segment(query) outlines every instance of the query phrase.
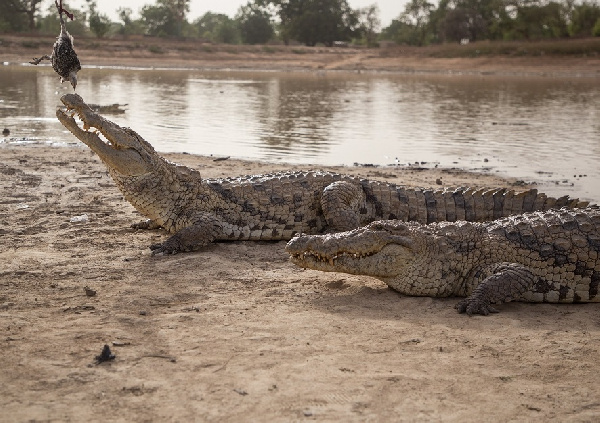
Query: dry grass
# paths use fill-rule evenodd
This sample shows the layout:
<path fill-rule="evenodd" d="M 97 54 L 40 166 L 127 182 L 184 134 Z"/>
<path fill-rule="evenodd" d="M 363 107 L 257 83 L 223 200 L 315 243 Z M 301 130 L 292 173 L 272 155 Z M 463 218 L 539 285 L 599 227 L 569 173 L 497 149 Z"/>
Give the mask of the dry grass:
<path fill-rule="evenodd" d="M 410 56 L 416 56 L 438 58 L 453 58 L 491 56 L 524 57 L 552 55 L 559 56 L 600 57 L 600 37 L 595 38 L 547 40 L 541 41 L 497 41 L 493 42 L 487 41 L 476 42 L 463 45 L 452 43 L 422 47 L 402 46 L 391 46 L 381 49 L 380 53 L 383 57 Z"/>

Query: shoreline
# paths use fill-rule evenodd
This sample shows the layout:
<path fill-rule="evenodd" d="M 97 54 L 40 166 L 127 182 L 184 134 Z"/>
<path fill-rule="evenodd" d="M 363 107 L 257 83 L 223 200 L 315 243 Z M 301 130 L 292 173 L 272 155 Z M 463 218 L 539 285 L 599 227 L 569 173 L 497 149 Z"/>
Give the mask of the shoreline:
<path fill-rule="evenodd" d="M 571 179 L 559 178 L 551 180 L 512 174 L 489 165 L 475 168 L 457 163 L 453 165 L 443 165 L 433 162 L 406 163 L 396 164 L 359 163 L 345 164 L 325 164 L 289 162 L 284 160 L 257 159 L 238 156 L 224 156 L 209 154 L 182 152 L 167 152 L 156 150 L 160 155 L 175 163 L 187 164 L 199 161 L 206 163 L 224 161 L 233 163 L 242 168 L 263 167 L 268 172 L 291 170 L 322 170 L 357 176 L 368 174 L 375 177 L 383 175 L 384 179 L 394 178 L 394 175 L 421 174 L 427 183 L 423 185 L 416 185 L 412 178 L 398 180 L 399 184 L 424 188 L 441 187 L 456 188 L 460 186 L 491 186 L 508 187 L 517 191 L 522 189 L 533 188 L 550 196 L 560 197 L 565 195 L 595 204 L 598 200 L 574 191 Z M 2 157 L 2 149 L 47 149 L 66 149 L 92 152 L 88 147 L 77 141 L 67 141 L 55 143 L 41 140 L 3 142 L 0 138 L 0 157 Z M 232 175 L 222 175 L 218 177 L 227 177 Z"/>
<path fill-rule="evenodd" d="M 431 49 L 395 46 L 369 49 L 354 47 L 316 47 L 271 45 L 257 46 L 231 45 L 216 45 L 187 40 L 179 41 L 146 37 L 132 37 L 128 40 L 83 38 L 75 40 L 75 48 L 83 67 L 88 66 L 133 67 L 148 68 L 250 71 L 334 71 L 386 73 L 462 74 L 475 75 L 564 77 L 581 77 L 600 78 L 600 56 L 539 55 L 535 56 L 483 55 L 479 57 L 431 57 Z M 47 36 L 6 35 L 0 38 L 0 52 L 3 62 L 21 64 L 26 63 L 33 57 L 51 49 L 56 38 Z"/>

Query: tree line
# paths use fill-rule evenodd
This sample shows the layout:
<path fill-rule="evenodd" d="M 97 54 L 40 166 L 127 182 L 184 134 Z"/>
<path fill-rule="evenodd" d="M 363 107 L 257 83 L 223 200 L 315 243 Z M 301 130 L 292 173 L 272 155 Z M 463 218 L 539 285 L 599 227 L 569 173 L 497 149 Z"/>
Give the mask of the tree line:
<path fill-rule="evenodd" d="M 406 6 L 404 12 L 387 27 L 383 29 L 381 37 L 400 44 L 421 45 L 450 42 L 489 40 L 534 40 L 559 38 L 600 36 L 600 6 L 597 0 L 584 0 L 578 3 L 573 0 L 554 1 L 540 0 L 440 0 L 437 7 L 426 0 L 412 0 Z"/>
<path fill-rule="evenodd" d="M 191 0 L 158 0 L 141 8 L 138 19 L 132 19 L 133 11 L 129 8 L 118 8 L 119 22 L 113 22 L 104 14 L 98 11 L 96 0 L 86 0 L 86 6 L 81 10 L 72 10 L 76 19 L 69 23 L 69 31 L 76 36 L 91 33 L 100 38 L 110 36 L 148 35 L 161 37 L 194 38 L 217 43 L 240 44 L 263 44 L 276 41 L 287 44 L 293 41 L 312 46 L 320 43 L 328 46 L 346 42 L 374 46 L 380 41 L 389 40 L 399 44 L 423 46 L 437 43 L 488 40 L 532 40 L 556 38 L 600 36 L 600 6 L 597 0 L 550 0 L 439 0 L 437 6 L 426 0 L 411 0 L 400 15 L 387 27 L 381 28 L 378 8 L 376 4 L 360 9 L 352 9 L 346 0 L 253 0 L 240 7 L 234 17 L 210 12 L 190 22 L 188 18 Z M 42 0 L 0 0 L 0 32 L 34 32 L 55 34 L 60 30 L 55 6 L 51 3 L 47 10 L 40 10 Z M 68 9 L 68 0 L 63 0 L 63 6 Z"/>

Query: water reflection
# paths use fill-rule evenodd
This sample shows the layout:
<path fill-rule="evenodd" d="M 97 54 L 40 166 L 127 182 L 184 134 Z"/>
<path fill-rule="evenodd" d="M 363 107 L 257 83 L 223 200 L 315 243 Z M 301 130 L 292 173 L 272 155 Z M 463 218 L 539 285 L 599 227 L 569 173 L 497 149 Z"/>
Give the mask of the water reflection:
<path fill-rule="evenodd" d="M 104 104 L 128 104 L 126 114 L 111 116 L 118 124 L 134 128 L 160 151 L 178 151 L 300 163 L 331 164 L 373 163 L 384 164 L 424 161 L 477 169 L 489 167 L 514 176 L 551 182 L 542 189 L 556 194 L 567 191 L 600 201 L 598 161 L 600 157 L 600 85 L 598 79 L 513 78 L 430 75 L 369 75 L 328 73 L 206 72 L 187 70 L 100 69 L 87 68 L 81 74 L 77 92 L 88 102 Z M 0 126 L 11 128 L 11 136 L 75 141 L 54 118 L 60 95 L 72 91 L 67 84 L 61 85 L 50 67 L 2 66 L 0 70 Z"/>

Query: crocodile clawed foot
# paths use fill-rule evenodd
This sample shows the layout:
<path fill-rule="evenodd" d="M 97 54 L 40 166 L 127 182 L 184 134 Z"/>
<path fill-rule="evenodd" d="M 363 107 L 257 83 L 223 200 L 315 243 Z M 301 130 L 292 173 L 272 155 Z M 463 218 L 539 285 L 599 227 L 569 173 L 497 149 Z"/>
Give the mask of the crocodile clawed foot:
<path fill-rule="evenodd" d="M 150 245 L 151 255 L 161 255 L 176 254 L 182 250 L 176 246 L 172 245 L 169 245 L 168 241 L 163 243 L 158 243 Z"/>
<path fill-rule="evenodd" d="M 491 304 L 469 298 L 465 298 L 467 299 L 462 300 L 455 306 L 456 310 L 460 313 L 465 313 L 471 317 L 473 314 L 488 315 L 491 313 L 497 313 L 500 311 L 495 308 L 491 306 Z"/>

